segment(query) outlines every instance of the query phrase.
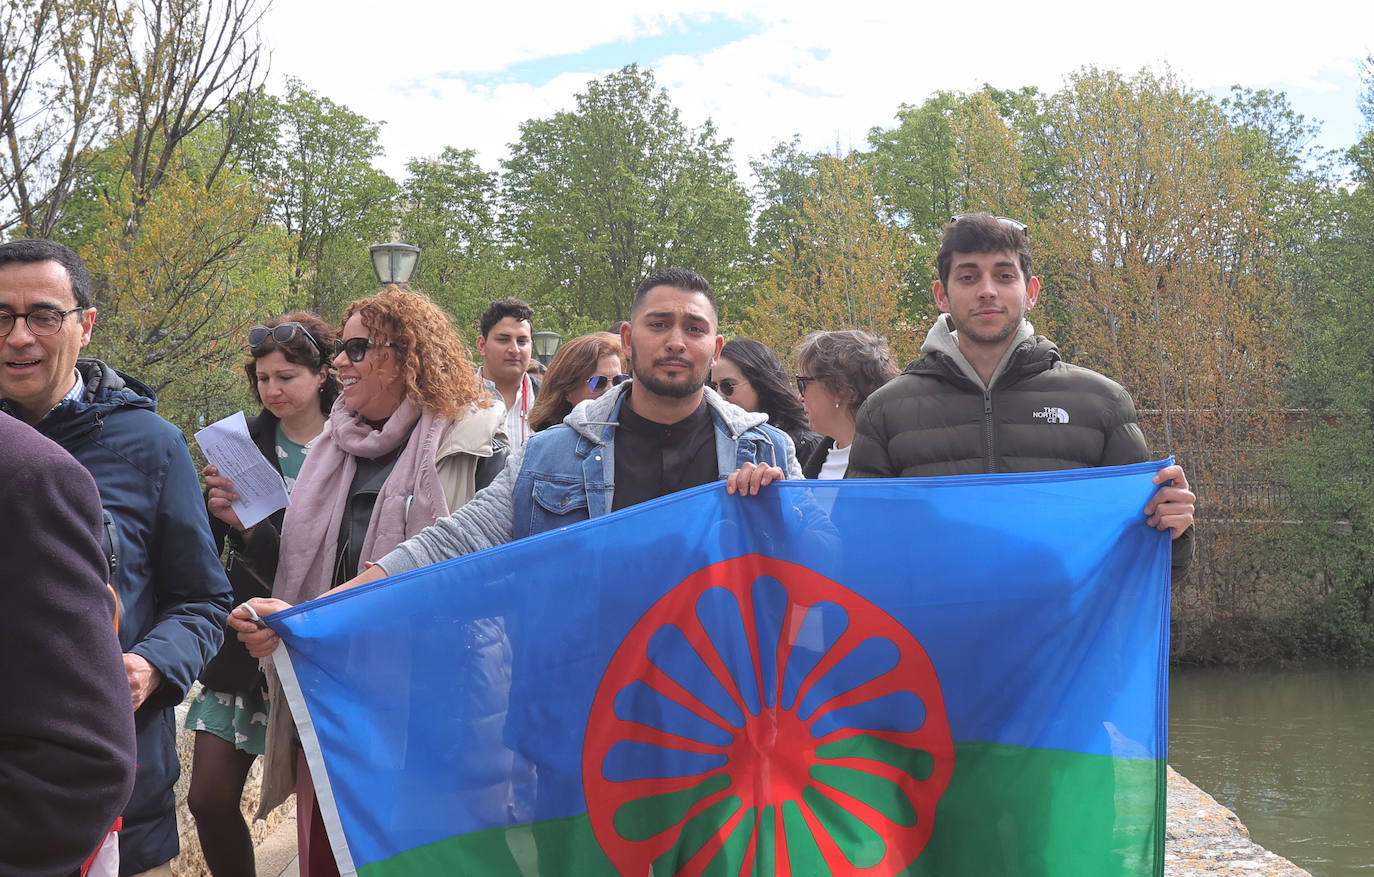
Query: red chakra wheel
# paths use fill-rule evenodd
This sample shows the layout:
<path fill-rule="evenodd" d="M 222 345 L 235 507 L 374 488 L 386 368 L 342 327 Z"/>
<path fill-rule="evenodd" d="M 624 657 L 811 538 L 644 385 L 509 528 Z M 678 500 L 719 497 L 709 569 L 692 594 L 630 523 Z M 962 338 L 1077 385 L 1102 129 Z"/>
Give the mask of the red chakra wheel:
<path fill-rule="evenodd" d="M 935 810 L 953 772 L 954 750 L 937 673 L 914 636 L 887 613 L 841 585 L 798 565 L 755 554 L 706 566 L 654 603 L 620 644 L 605 673 L 589 715 L 582 764 L 585 798 L 596 839 L 622 875 L 739 875 L 898 874 L 919 856 L 933 832 Z"/>

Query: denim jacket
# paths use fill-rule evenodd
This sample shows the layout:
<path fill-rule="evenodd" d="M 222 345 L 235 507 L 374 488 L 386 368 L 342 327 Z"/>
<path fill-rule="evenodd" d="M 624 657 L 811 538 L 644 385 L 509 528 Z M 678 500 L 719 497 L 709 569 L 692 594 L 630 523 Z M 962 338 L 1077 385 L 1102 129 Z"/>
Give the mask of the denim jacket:
<path fill-rule="evenodd" d="M 440 520 L 378 561 L 391 575 L 610 513 L 613 504 L 615 429 L 629 381 L 595 399 L 580 403 L 559 425 L 533 435 L 523 448 L 512 455 L 503 473 L 468 504 Z M 802 478 L 790 437 L 766 423 L 766 415 L 747 412 L 707 388 L 704 393 L 716 428 L 716 446 L 719 476 L 723 479 L 745 462 L 779 465 L 792 478 Z"/>

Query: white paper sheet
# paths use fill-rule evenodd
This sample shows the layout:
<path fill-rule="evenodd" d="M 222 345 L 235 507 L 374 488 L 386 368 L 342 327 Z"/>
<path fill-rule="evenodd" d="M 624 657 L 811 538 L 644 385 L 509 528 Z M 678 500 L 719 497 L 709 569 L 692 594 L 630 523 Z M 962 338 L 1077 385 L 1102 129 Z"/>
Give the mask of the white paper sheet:
<path fill-rule="evenodd" d="M 274 512 L 290 505 L 283 478 L 262 454 L 249 435 L 244 413 L 239 411 L 202 429 L 194 435 L 209 462 L 217 467 L 220 475 L 231 479 L 240 498 L 231 504 L 245 528 L 253 526 Z"/>

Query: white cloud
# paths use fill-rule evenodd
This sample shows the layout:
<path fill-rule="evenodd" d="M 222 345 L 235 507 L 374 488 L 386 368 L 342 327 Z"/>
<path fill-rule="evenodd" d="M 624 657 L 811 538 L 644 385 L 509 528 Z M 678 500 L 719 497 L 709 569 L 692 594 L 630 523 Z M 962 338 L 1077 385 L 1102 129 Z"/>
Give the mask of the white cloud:
<path fill-rule="evenodd" d="M 308 86 L 374 120 L 385 120 L 386 171 L 400 177 L 407 157 L 435 154 L 447 145 L 478 150 L 482 163 L 495 168 L 524 121 L 570 107 L 588 80 L 632 61 L 652 66 L 690 125 L 711 117 L 723 136 L 733 137 L 741 174 L 747 160 L 798 132 L 809 149 L 864 146 L 869 128 L 891 124 L 900 103 L 919 103 L 936 90 L 969 90 L 987 82 L 1006 89 L 1029 85 L 1055 91 L 1070 72 L 1087 64 L 1133 72 L 1166 64 L 1197 89 L 1217 89 L 1233 83 L 1288 91 L 1350 90 L 1347 117 L 1336 128 L 1354 131 L 1356 63 L 1372 49 L 1374 5 L 1347 6 L 1320 0 L 1280 11 L 1253 4 L 1213 4 L 1167 0 L 1146 6 L 1075 3 L 909 4 L 892 10 L 765 0 L 739 3 L 608 0 L 592 7 L 555 3 L 453 4 L 422 0 L 394 0 L 382 7 L 350 0 L 330 4 L 325 28 L 318 4 L 279 0 L 265 23 L 275 73 L 299 76 Z M 692 47 L 691 29 L 711 16 L 749 23 L 755 33 L 709 51 L 656 58 L 635 57 L 633 40 L 687 32 L 682 45 Z M 545 82 L 501 82 L 513 66 L 533 63 L 558 72 Z M 589 64 L 585 59 L 560 68 L 558 59 L 595 50 L 594 57 L 614 60 L 604 69 L 571 69 Z M 380 8 L 397 24 L 376 21 Z"/>

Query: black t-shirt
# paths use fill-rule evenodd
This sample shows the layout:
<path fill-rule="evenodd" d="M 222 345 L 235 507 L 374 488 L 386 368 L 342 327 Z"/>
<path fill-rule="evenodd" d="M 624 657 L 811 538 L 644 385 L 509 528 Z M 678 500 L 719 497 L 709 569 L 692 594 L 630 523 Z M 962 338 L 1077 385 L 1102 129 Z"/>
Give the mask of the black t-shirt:
<path fill-rule="evenodd" d="M 712 417 L 705 401 L 688 417 L 674 424 L 664 425 L 646 419 L 632 412 L 628 395 L 621 406 L 615 442 L 613 511 L 675 492 L 717 480 L 719 475 L 715 449 L 715 432 Z"/>

